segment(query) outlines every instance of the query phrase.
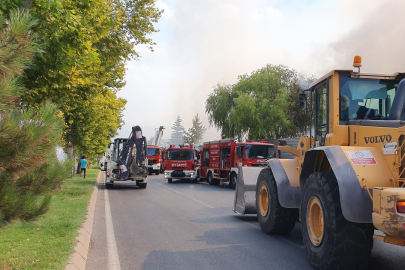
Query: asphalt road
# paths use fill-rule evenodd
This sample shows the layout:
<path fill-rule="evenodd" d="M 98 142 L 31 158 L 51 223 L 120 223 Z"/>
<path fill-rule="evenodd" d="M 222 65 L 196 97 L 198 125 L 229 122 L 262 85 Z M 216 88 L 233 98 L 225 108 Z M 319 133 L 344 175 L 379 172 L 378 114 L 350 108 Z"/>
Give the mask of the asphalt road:
<path fill-rule="evenodd" d="M 159 176 L 149 176 L 147 189 L 140 189 L 130 182 L 116 183 L 113 189 L 105 190 L 103 184 L 100 184 L 93 228 L 92 242 L 86 269 L 94 270 L 105 269 L 269 269 L 312 269 L 307 260 L 301 237 L 300 223 L 297 223 L 293 231 L 288 236 L 276 236 L 263 233 L 255 216 L 242 216 L 233 212 L 234 190 L 221 186 L 209 186 L 206 182 L 192 183 L 174 180 L 170 185 L 160 174 Z M 368 269 L 405 269 L 405 252 L 404 248 L 386 244 L 375 240 L 371 259 Z"/>

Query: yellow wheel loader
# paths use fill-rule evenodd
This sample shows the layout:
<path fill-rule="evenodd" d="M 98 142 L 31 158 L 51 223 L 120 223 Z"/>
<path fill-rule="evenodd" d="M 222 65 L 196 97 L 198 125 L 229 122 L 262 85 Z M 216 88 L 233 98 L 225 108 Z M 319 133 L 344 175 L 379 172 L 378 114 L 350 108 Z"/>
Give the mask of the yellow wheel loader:
<path fill-rule="evenodd" d="M 312 121 L 309 135 L 301 138 L 296 149 L 286 145 L 279 146 L 279 150 L 287 151 L 295 155 L 295 159 L 270 159 L 268 168 L 240 168 L 235 192 L 234 211 L 243 214 L 256 214 L 263 232 L 277 234 L 287 234 L 293 229 L 296 222 L 300 219 L 301 223 L 303 242 L 310 262 L 316 269 L 360 269 L 366 266 L 370 257 L 374 239 L 401 246 L 405 245 L 405 82 L 405 73 L 385 74 L 370 74 L 360 73 L 361 57 L 355 56 L 354 65 L 359 71 L 345 70 L 334 70 L 313 83 L 300 97 L 302 108 L 308 107 L 312 112 Z"/>

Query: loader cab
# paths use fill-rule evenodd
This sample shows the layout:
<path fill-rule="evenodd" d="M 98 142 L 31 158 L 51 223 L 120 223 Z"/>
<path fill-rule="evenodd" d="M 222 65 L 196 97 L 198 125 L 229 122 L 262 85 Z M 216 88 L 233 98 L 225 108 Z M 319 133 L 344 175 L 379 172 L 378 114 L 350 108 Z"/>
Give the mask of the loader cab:
<path fill-rule="evenodd" d="M 405 113 L 404 109 L 405 101 L 405 80 L 400 83 L 405 77 L 405 73 L 398 73 L 391 75 L 367 74 L 361 74 L 346 70 L 334 70 L 313 83 L 308 90 L 310 99 L 309 105 L 301 95 L 300 100 L 300 105 L 302 109 L 308 108 L 313 111 L 310 131 L 315 140 L 314 147 L 336 144 L 341 145 L 347 145 L 351 143 L 346 139 L 349 131 L 342 127 L 364 126 L 387 127 L 400 127 L 405 125 Z M 355 135 L 352 127 L 351 135 Z"/>
<path fill-rule="evenodd" d="M 128 139 L 116 139 L 114 140 L 113 155 L 113 161 L 117 161 L 120 154 L 124 148 L 126 143 Z"/>

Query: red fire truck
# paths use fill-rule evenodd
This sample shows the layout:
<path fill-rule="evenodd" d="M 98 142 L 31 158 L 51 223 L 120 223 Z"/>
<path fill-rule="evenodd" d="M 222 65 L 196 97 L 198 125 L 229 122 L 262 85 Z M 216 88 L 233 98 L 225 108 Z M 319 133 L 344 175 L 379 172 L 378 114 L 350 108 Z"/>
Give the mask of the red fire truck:
<path fill-rule="evenodd" d="M 170 145 L 170 147 L 165 150 L 164 167 L 164 176 L 171 184 L 173 178 L 178 179 L 188 179 L 197 182 L 200 177 L 199 173 L 200 167 L 200 150 L 193 147 L 193 145 L 185 144 L 177 147 L 174 145 Z"/>
<path fill-rule="evenodd" d="M 163 160 L 162 158 L 164 149 L 160 147 L 156 146 L 148 146 L 147 152 L 148 164 L 147 169 L 148 167 L 148 173 L 150 174 L 154 173 L 158 175 L 163 172 Z"/>
<path fill-rule="evenodd" d="M 258 167 L 264 167 L 268 165 L 268 160 L 277 156 L 277 151 L 275 145 L 263 140 L 259 141 L 246 140 L 244 143 L 238 143 L 233 139 L 222 139 L 222 140 L 206 142 L 203 145 L 203 160 L 200 172 L 201 178 L 206 178 L 208 183 L 211 185 L 217 185 L 221 182 L 228 183 L 231 188 L 235 188 L 238 171 L 239 166 Z"/>
<path fill-rule="evenodd" d="M 159 148 L 160 141 L 163 135 L 164 126 L 160 126 L 160 127 L 155 129 L 155 135 L 152 140 L 152 144 L 147 147 L 148 148 L 147 152 L 148 164 L 147 166 L 148 170 L 148 174 L 150 174 L 154 173 L 158 175 L 163 172 L 163 154 L 164 148 L 160 147 Z"/>

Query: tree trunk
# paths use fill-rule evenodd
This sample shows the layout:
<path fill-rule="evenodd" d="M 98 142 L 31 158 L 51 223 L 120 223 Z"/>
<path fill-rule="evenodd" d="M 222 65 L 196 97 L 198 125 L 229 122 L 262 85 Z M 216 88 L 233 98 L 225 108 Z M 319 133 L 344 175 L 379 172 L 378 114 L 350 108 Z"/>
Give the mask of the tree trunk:
<path fill-rule="evenodd" d="M 73 143 L 68 143 L 67 150 L 67 152 L 69 160 L 71 160 L 71 162 L 74 158 L 73 147 Z"/>
<path fill-rule="evenodd" d="M 79 152 L 79 161 L 77 167 L 77 174 L 81 174 L 81 165 L 80 161 L 81 157 L 81 149 Z"/>
<path fill-rule="evenodd" d="M 25 9 L 29 9 L 33 2 L 33 0 L 24 0 L 20 2 L 22 3 L 22 4 Z"/>

